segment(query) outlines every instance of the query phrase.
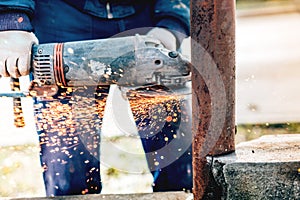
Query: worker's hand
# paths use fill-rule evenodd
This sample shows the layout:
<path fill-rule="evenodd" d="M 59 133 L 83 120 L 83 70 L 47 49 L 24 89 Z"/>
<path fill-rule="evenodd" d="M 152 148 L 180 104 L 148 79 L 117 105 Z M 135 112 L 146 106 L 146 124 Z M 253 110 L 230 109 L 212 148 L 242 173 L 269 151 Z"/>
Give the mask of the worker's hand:
<path fill-rule="evenodd" d="M 166 48 L 172 51 L 175 51 L 176 49 L 176 38 L 172 32 L 164 28 L 161 28 L 157 27 L 152 29 L 146 34 L 149 36 L 157 39 L 161 41 L 161 42 L 164 46 Z"/>
<path fill-rule="evenodd" d="M 33 44 L 37 44 L 38 40 L 34 34 L 24 31 L 1 31 L 0 34 L 0 76 L 17 78 L 21 76 L 28 75 L 30 70 L 31 54 L 31 49 Z"/>

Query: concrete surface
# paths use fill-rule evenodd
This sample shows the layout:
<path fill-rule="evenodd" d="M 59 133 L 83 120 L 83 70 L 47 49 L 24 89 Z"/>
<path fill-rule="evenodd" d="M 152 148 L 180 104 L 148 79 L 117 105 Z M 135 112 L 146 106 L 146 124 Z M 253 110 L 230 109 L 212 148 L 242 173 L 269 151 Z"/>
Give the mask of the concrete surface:
<path fill-rule="evenodd" d="M 236 119 L 237 123 L 273 123 L 296 122 L 300 122 L 300 109 L 299 105 L 300 99 L 299 91 L 300 87 L 300 55 L 300 17 L 299 13 L 289 13 L 277 15 L 255 16 L 244 18 L 237 18 L 236 53 L 237 64 L 236 71 L 237 76 L 236 91 Z"/>
<path fill-rule="evenodd" d="M 300 162 L 300 134 L 287 134 L 283 135 L 266 135 L 261 137 L 257 139 L 246 142 L 241 143 L 236 146 L 238 150 L 236 152 L 237 160 L 234 162 L 257 162 L 255 163 L 262 162 L 268 163 L 275 162 Z"/>
<path fill-rule="evenodd" d="M 300 199 L 300 135 L 270 135 L 248 142 L 240 143 L 236 148 L 236 152 L 231 154 L 213 158 L 212 170 L 213 176 L 222 193 L 222 199 L 239 200 L 249 200 L 266 199 L 271 200 L 278 199 L 282 200 L 295 199 Z"/>
<path fill-rule="evenodd" d="M 71 196 L 67 196 L 57 197 L 54 199 L 67 200 L 96 200 L 100 199 L 111 200 L 162 200 L 160 199 L 167 200 L 191 200 L 193 199 L 192 194 L 188 193 L 180 192 L 166 192 L 162 193 L 157 193 L 137 194 L 132 194 L 112 195 L 91 195 Z M 46 197 L 44 198 L 18 198 L 18 200 L 24 200 L 28 199 L 33 200 L 52 200 L 55 198 L 51 197 Z M 9 199 L 13 200 L 13 198 L 6 198 Z"/>

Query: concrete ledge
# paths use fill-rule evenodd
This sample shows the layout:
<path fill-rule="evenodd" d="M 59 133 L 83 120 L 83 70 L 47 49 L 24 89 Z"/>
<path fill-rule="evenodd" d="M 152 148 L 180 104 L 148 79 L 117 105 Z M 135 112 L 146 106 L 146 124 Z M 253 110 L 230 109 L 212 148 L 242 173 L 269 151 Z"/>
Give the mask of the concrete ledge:
<path fill-rule="evenodd" d="M 294 162 L 292 161 L 299 162 L 300 160 L 300 134 L 287 134 L 285 135 L 266 135 L 254 140 L 247 142 L 243 142 L 236 146 L 237 149 L 236 154 L 236 162 L 257 162 L 255 163 L 262 162 Z"/>
<path fill-rule="evenodd" d="M 93 200 L 97 200 L 101 199 L 108 200 L 192 200 L 194 196 L 190 193 L 180 192 L 155 192 L 157 193 L 136 194 L 118 194 L 120 195 L 112 194 L 107 195 L 103 194 L 86 195 L 68 196 L 52 197 L 32 198 L 15 198 L 14 200 L 43 200 Z"/>
<path fill-rule="evenodd" d="M 225 180 L 228 186 L 227 189 L 227 199 L 237 200 L 248 199 L 246 200 L 268 199 L 272 200 L 276 199 L 285 200 L 295 199 L 300 199 L 300 176 L 298 172 L 298 168 L 300 167 L 300 163 L 293 162 L 289 163 L 284 162 L 282 163 L 234 163 L 224 166 L 224 174 Z"/>
<path fill-rule="evenodd" d="M 235 153 L 230 154 L 213 158 L 212 167 L 212 171 L 213 177 L 217 183 L 217 187 L 221 187 L 222 197 L 224 199 L 237 200 L 277 199 L 283 200 L 288 199 L 300 199 L 300 137 L 299 133 L 294 135 L 276 135 L 264 136 L 258 139 L 238 145 Z"/>

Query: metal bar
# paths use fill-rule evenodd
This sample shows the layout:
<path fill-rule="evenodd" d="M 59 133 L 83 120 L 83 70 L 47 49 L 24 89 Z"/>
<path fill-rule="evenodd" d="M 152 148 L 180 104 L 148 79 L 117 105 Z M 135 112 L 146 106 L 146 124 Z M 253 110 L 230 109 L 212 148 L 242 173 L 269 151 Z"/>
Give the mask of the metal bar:
<path fill-rule="evenodd" d="M 192 74 L 192 80 L 193 98 L 192 102 L 193 116 L 193 172 L 194 188 L 193 193 L 196 200 L 203 199 L 209 184 L 209 162 L 205 159 L 209 156 L 219 155 L 234 151 L 235 117 L 235 0 L 191 0 L 191 60 L 194 67 Z"/>
<path fill-rule="evenodd" d="M 12 92 L 4 92 L 0 93 L 0 98 L 3 97 L 17 98 L 26 97 L 30 97 L 29 93 L 28 92 L 24 92 L 20 91 L 21 92 L 14 91 L 10 91 Z"/>

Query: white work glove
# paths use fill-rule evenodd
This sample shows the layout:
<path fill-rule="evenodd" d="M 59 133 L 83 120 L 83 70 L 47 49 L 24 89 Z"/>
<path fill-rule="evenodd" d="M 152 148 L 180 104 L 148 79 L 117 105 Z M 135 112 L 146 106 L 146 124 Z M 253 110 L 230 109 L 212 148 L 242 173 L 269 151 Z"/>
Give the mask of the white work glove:
<path fill-rule="evenodd" d="M 24 31 L 2 31 L 0 34 L 0 76 L 18 78 L 18 77 L 28 75 L 30 70 L 31 56 L 31 49 L 33 44 L 38 44 L 38 40 L 34 34 Z"/>
<path fill-rule="evenodd" d="M 176 38 L 172 32 L 164 28 L 161 28 L 157 27 L 152 29 L 146 34 L 149 36 L 157 39 L 161 42 L 164 47 L 172 51 L 176 51 Z"/>

